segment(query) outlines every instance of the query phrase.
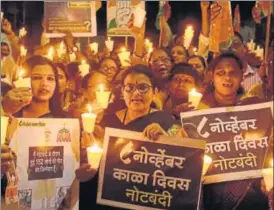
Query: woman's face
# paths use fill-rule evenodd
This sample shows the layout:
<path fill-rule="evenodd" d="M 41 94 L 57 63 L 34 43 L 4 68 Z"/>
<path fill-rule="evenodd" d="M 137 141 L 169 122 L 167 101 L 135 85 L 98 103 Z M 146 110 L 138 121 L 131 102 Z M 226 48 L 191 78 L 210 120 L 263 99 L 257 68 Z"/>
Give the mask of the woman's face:
<path fill-rule="evenodd" d="M 194 57 L 188 60 L 189 65 L 190 64 L 198 71 L 200 75 L 204 74 L 205 70 L 205 68 L 202 62 L 199 58 L 195 57 Z"/>
<path fill-rule="evenodd" d="M 49 65 L 38 65 L 33 68 L 31 72 L 31 82 L 33 98 L 38 101 L 49 101 L 52 97 L 54 93 L 56 86 L 56 80 L 54 72 L 51 66 Z"/>
<path fill-rule="evenodd" d="M 235 60 L 231 58 L 227 58 L 223 59 L 216 65 L 215 70 L 213 76 L 213 81 L 215 89 L 218 93 L 224 96 L 231 96 L 236 95 L 241 83 L 243 74 L 242 71 Z"/>
<path fill-rule="evenodd" d="M 150 79 L 145 75 L 143 74 L 130 74 L 125 78 L 122 90 L 123 96 L 126 104 L 129 110 L 137 111 L 141 112 L 143 111 L 145 112 L 150 106 L 152 102 L 154 93 Z"/>
<path fill-rule="evenodd" d="M 67 79 L 65 74 L 63 70 L 59 68 L 57 68 L 58 72 L 58 78 L 59 88 L 59 92 L 62 93 L 64 92 L 67 86 Z"/>
<path fill-rule="evenodd" d="M 192 76 L 185 74 L 175 74 L 170 83 L 170 93 L 173 98 L 180 99 L 188 99 L 188 93 L 191 89 L 196 88 L 195 84 L 195 80 Z"/>
<path fill-rule="evenodd" d="M 176 46 L 172 48 L 172 56 L 175 64 L 182 63 L 182 62 L 186 62 L 187 57 L 186 54 L 186 53 L 183 47 L 181 46 Z"/>
<path fill-rule="evenodd" d="M 95 73 L 89 78 L 87 86 L 87 94 L 88 100 L 93 101 L 96 97 L 96 91 L 99 91 L 99 85 L 103 85 L 105 91 L 106 90 L 110 90 L 109 82 L 108 81 L 106 76 L 100 73 Z"/>
<path fill-rule="evenodd" d="M 156 78 L 161 79 L 166 79 L 169 77 L 171 69 L 172 69 L 172 63 L 171 59 L 168 55 L 167 53 L 162 50 L 156 50 L 152 53 L 151 62 L 151 68 Z"/>
<path fill-rule="evenodd" d="M 108 80 L 111 81 L 113 80 L 116 73 L 117 73 L 118 67 L 114 61 L 110 59 L 107 59 L 103 61 L 100 66 L 100 71 L 104 73 L 106 75 L 107 75 Z"/>

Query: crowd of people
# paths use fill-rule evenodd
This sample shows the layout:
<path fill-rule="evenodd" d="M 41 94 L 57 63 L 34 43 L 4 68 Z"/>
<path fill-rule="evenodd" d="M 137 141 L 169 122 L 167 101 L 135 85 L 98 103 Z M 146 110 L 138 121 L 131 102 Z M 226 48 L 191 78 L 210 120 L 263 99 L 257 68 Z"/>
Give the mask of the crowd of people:
<path fill-rule="evenodd" d="M 271 39 L 264 60 L 249 50 L 240 33 L 235 32 L 229 48 L 217 53 L 213 53 L 208 50 L 210 2 L 201 2 L 202 26 L 197 50 L 193 50 L 193 45 L 186 49 L 182 42 L 184 34 L 179 34 L 170 42 L 161 40 L 169 45 L 154 48 L 152 52 L 145 46 L 145 22 L 142 28 L 137 28 L 132 24 L 133 16 L 128 25 L 131 34 L 135 39 L 135 49 L 131 51 L 130 66 L 122 66 L 118 55 L 120 48 L 116 47 L 111 52 L 106 48 L 101 52 L 95 53 L 88 45 L 82 50 L 76 46 L 74 38 L 70 32 L 64 38 L 48 40 L 42 35 L 41 45 L 33 49 L 28 49 L 27 57 L 20 55 L 20 48 L 22 40 L 14 32 L 9 21 L 3 18 L 1 28 L 1 115 L 18 118 L 78 118 L 81 122 L 81 114 L 88 111 L 87 105 L 91 105 L 93 112 L 97 114 L 95 129 L 92 136 L 82 130 L 81 137 L 81 167 L 75 171 L 77 178 L 80 182 L 80 209 L 117 209 L 96 204 L 96 199 L 98 180 L 98 171 L 91 169 L 86 156 L 86 149 L 96 139 L 102 147 L 105 127 L 109 127 L 134 131 L 143 132 L 147 138 L 156 141 L 161 135 L 175 135 L 184 136 L 185 132 L 181 128 L 180 113 L 197 109 L 188 100 L 189 91 L 195 88 L 199 92 L 203 94 L 198 110 L 222 107 L 254 104 L 273 100 L 273 39 Z M 262 178 L 258 178 L 217 184 L 210 184 L 203 187 L 203 192 L 201 209 L 210 210 L 216 209 L 257 210 L 273 208 L 273 192 L 266 192 Z M 1 147 L 1 173 L 4 175 L 9 166 L 9 161 L 13 160 L 16 156 L 9 150 L 8 146 L 11 135 L 7 134 L 5 142 Z M 96 99 L 96 92 L 102 83 L 106 90 L 112 91 L 108 106 L 105 110 Z M 17 80 L 22 67 L 24 71 L 24 77 L 31 77 L 31 88 L 16 88 L 12 83 Z M 65 45 L 66 52 L 61 57 L 55 53 L 52 60 L 46 56 L 50 48 L 57 49 L 62 41 Z M 79 67 L 84 59 L 89 65 L 89 74 L 83 75 Z M 68 203 L 66 197 L 59 208 L 69 209 Z M 76 59 L 71 61 L 71 54 L 75 55 Z M 5 175 L 1 180 L 4 184 Z M 167 18 L 162 21 L 168 22 Z"/>

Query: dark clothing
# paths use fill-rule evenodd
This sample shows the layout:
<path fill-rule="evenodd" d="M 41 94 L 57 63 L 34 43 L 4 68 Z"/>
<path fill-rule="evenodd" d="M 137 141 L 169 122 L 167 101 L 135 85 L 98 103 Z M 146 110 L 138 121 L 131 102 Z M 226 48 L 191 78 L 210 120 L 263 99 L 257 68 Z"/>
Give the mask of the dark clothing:
<path fill-rule="evenodd" d="M 203 209 L 206 210 L 268 210 L 268 202 L 267 198 L 263 193 L 260 188 L 262 178 L 258 178 L 254 179 L 251 179 L 234 181 L 219 183 L 204 185 L 203 188 Z M 201 107 L 206 108 L 212 108 L 223 107 L 218 104 L 215 98 L 213 93 L 209 93 L 204 96 L 201 101 Z M 259 99 L 254 97 L 250 98 L 246 98 L 241 101 L 239 96 L 239 99 L 235 105 L 245 105 L 259 103 L 264 102 Z"/>
<path fill-rule="evenodd" d="M 104 127 L 109 127 L 119 129 L 129 130 L 134 131 L 141 132 L 149 125 L 153 123 L 158 123 L 163 129 L 167 131 L 173 124 L 178 124 L 176 120 L 168 113 L 163 111 L 156 111 L 145 116 L 138 118 L 126 125 L 123 124 L 118 118 L 115 113 L 110 114 L 105 116 L 102 121 Z M 110 207 L 96 204 L 97 191 L 98 187 L 98 172 L 96 176 L 89 181 L 84 183 L 80 183 L 80 200 L 79 209 L 84 210 L 118 210 L 119 208 Z"/>

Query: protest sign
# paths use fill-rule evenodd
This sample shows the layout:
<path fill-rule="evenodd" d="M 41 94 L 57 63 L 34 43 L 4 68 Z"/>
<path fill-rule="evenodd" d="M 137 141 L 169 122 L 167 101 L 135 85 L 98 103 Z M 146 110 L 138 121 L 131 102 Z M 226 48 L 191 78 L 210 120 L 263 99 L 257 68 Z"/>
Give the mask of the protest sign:
<path fill-rule="evenodd" d="M 262 176 L 261 170 L 264 166 L 264 163 L 269 161 L 271 157 L 266 155 L 269 152 L 272 139 L 273 106 L 272 102 L 252 105 L 218 108 L 181 113 L 181 118 L 184 129 L 189 137 L 194 138 L 203 139 L 207 141 L 205 153 L 213 159 L 212 164 L 207 173 L 205 179 L 205 183 L 214 183 L 260 177 Z"/>
<path fill-rule="evenodd" d="M 79 121 L 75 119 L 34 119 L 20 118 L 16 121 L 17 125 L 16 131 L 11 141 L 10 146 L 17 156 L 16 170 L 19 178 L 18 187 L 19 209 L 23 209 L 25 208 L 33 210 L 43 209 L 52 210 L 58 209 L 63 199 L 66 195 L 68 190 L 71 186 L 75 178 L 75 170 L 79 167 L 80 151 L 79 139 L 80 133 Z M 76 203 L 72 209 L 74 210 L 78 210 L 78 204 Z"/>
<path fill-rule="evenodd" d="M 163 137 L 158 141 L 154 142 L 145 140 L 142 133 L 115 129 L 110 128 L 106 128 L 106 132 L 104 144 L 104 150 L 100 168 L 97 202 L 101 204 L 129 209 L 181 209 L 196 210 L 199 205 L 199 201 L 203 160 L 205 146 L 205 142 L 192 139 L 171 137 Z"/>
<path fill-rule="evenodd" d="M 137 6 L 138 7 L 144 9 L 145 9 L 145 1 L 107 1 L 107 35 L 110 36 L 130 36 L 130 34 L 128 30 L 128 23 L 132 14 Z"/>
<path fill-rule="evenodd" d="M 64 36 L 68 32 L 72 32 L 73 36 L 80 37 L 85 37 L 96 36 L 97 34 L 96 15 L 95 2 L 44 2 L 44 18 L 46 33 L 47 37 L 60 37 Z"/>

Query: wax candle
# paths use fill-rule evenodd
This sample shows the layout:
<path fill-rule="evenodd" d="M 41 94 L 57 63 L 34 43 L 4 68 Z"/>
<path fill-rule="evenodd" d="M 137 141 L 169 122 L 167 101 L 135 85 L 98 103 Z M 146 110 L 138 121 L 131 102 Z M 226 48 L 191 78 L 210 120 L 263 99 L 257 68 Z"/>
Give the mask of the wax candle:
<path fill-rule="evenodd" d="M 19 72 L 18 79 L 19 80 L 14 81 L 14 86 L 17 88 L 22 87 L 31 88 L 31 79 L 29 78 L 23 78 L 24 73 L 24 69 L 22 67 Z"/>
<path fill-rule="evenodd" d="M 256 56 L 261 58 L 262 60 L 264 57 L 264 49 L 262 48 L 259 47 L 261 46 L 257 46 L 255 53 L 256 53 Z"/>
<path fill-rule="evenodd" d="M 121 51 L 118 55 L 118 56 L 120 60 L 121 64 L 123 67 L 127 67 L 131 65 L 130 62 L 130 52 L 128 51 L 124 48 L 123 47 Z"/>
<path fill-rule="evenodd" d="M 251 41 L 247 43 L 247 45 L 248 49 L 252 52 L 254 52 L 255 48 L 255 44 L 252 38 Z"/>
<path fill-rule="evenodd" d="M 96 55 L 98 52 L 98 43 L 94 42 L 94 43 L 89 44 L 91 51 L 93 51 Z"/>
<path fill-rule="evenodd" d="M 103 84 L 100 84 L 99 87 L 99 91 L 96 91 L 96 99 L 97 101 L 104 109 L 108 107 L 110 96 L 111 92 L 109 91 L 105 91 L 104 88 Z"/>
<path fill-rule="evenodd" d="M 22 56 L 22 57 L 27 55 L 27 50 L 24 46 L 20 46 L 20 56 Z"/>
<path fill-rule="evenodd" d="M 91 105 L 88 105 L 88 112 L 81 115 L 82 117 L 83 128 L 85 132 L 90 133 L 92 133 L 94 130 L 96 119 L 97 115 L 93 113 L 92 114 L 92 109 Z"/>
<path fill-rule="evenodd" d="M 262 173 L 266 187 L 267 191 L 270 191 L 273 187 L 273 159 L 271 159 L 269 164 L 270 166 L 270 168 L 266 168 L 262 170 Z"/>
<path fill-rule="evenodd" d="M 69 54 L 70 62 L 74 62 L 76 59 L 76 54 L 75 53 L 71 53 Z"/>
<path fill-rule="evenodd" d="M 96 169 L 100 168 L 99 167 L 100 162 L 102 155 L 103 152 L 102 148 L 98 147 L 98 145 L 96 144 L 92 146 L 87 148 L 88 163 L 91 165 L 91 168 Z"/>
<path fill-rule="evenodd" d="M 194 31 L 192 26 L 188 26 L 185 30 L 184 35 L 184 46 L 187 50 L 188 49 L 192 41 L 194 35 Z"/>
<path fill-rule="evenodd" d="M 192 104 L 195 108 L 196 110 L 198 106 L 202 97 L 202 94 L 198 92 L 197 93 L 195 89 L 192 89 L 188 94 L 188 101 L 192 103 Z"/>
<path fill-rule="evenodd" d="M 87 64 L 85 60 L 82 60 L 81 65 L 79 65 L 79 69 L 81 73 L 82 78 L 83 77 L 89 73 L 89 64 Z"/>
<path fill-rule="evenodd" d="M 4 116 L 1 116 L 1 145 L 5 143 L 6 134 L 9 121 L 9 118 Z"/>
<path fill-rule="evenodd" d="M 113 39 L 112 41 L 110 37 L 107 38 L 109 39 L 105 41 L 105 44 L 107 48 L 110 52 L 113 51 L 114 43 Z"/>
<path fill-rule="evenodd" d="M 212 158 L 206 155 L 204 155 L 204 159 L 203 166 L 202 175 L 204 176 L 207 172 L 209 168 L 212 163 Z"/>
<path fill-rule="evenodd" d="M 20 38 L 24 37 L 27 33 L 27 30 L 26 32 L 25 27 L 24 27 L 20 29 L 19 32 L 19 36 Z"/>
<path fill-rule="evenodd" d="M 52 48 L 51 46 L 46 57 L 50 60 L 53 60 L 53 56 L 54 52 L 53 46 Z"/>
<path fill-rule="evenodd" d="M 59 48 L 57 49 L 57 53 L 59 58 L 63 56 L 66 52 L 65 46 L 63 40 L 60 44 Z"/>

